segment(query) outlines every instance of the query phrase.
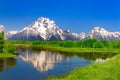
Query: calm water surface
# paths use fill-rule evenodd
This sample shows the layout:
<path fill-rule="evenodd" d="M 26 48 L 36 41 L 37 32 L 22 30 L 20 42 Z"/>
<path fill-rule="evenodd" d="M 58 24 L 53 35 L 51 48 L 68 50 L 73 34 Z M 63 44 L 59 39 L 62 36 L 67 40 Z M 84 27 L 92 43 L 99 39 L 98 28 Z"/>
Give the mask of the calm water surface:
<path fill-rule="evenodd" d="M 99 53 L 96 57 L 95 53 L 90 54 L 88 53 L 81 54 L 77 55 L 66 53 L 53 52 L 47 51 L 35 51 L 28 49 L 18 49 L 17 51 L 19 54 L 19 56 L 14 58 L 1 58 L 0 61 L 0 80 L 41 80 L 51 75 L 56 75 L 61 74 L 72 71 L 74 69 L 77 67 L 82 67 L 86 66 L 90 64 L 94 61 L 97 61 L 103 59 L 103 60 L 109 57 L 111 57 L 115 55 L 115 54 L 108 55 L 106 54 L 100 55 Z"/>

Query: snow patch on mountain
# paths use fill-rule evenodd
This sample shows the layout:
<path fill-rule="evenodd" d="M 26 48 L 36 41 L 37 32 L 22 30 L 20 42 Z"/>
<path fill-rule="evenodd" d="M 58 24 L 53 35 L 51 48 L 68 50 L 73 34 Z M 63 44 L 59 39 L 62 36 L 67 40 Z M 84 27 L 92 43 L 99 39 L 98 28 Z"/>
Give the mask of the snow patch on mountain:
<path fill-rule="evenodd" d="M 79 40 L 82 40 L 86 38 L 87 34 L 85 32 L 81 32 L 78 36 L 79 36 Z"/>
<path fill-rule="evenodd" d="M 13 35 L 17 33 L 19 31 L 9 31 L 9 33 Z"/>
<path fill-rule="evenodd" d="M 0 32 L 3 32 L 1 31 L 6 32 L 7 32 L 7 31 L 2 24 L 1 26 L 0 24 Z"/>

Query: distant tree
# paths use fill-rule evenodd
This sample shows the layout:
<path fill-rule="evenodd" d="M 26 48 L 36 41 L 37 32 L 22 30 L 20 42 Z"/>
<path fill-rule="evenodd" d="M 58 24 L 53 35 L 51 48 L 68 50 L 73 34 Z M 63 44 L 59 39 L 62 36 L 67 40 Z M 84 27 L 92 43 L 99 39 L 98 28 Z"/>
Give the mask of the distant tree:
<path fill-rule="evenodd" d="M 108 44 L 107 48 L 113 48 L 113 42 L 108 42 Z"/>
<path fill-rule="evenodd" d="M 112 41 L 113 45 L 113 48 L 120 48 L 120 40 L 114 40 L 116 41 Z"/>
<path fill-rule="evenodd" d="M 6 51 L 3 51 L 9 53 L 13 53 L 17 50 L 16 49 L 15 45 L 10 42 L 5 42 L 4 50 Z"/>
<path fill-rule="evenodd" d="M 75 47 L 75 45 L 73 41 L 69 40 L 65 41 L 64 42 L 64 47 L 68 48 Z"/>
<path fill-rule="evenodd" d="M 4 32 L 0 32 L 0 53 L 2 53 L 4 48 Z"/>
<path fill-rule="evenodd" d="M 95 44 L 95 48 L 104 48 L 104 44 L 100 41 L 97 41 Z"/>
<path fill-rule="evenodd" d="M 82 47 L 85 48 L 94 48 L 95 47 L 95 43 L 98 41 L 95 39 L 86 39 L 88 40 L 84 40 L 82 43 Z"/>
<path fill-rule="evenodd" d="M 76 47 L 82 48 L 82 42 L 84 41 L 77 41 L 76 43 Z"/>
<path fill-rule="evenodd" d="M 95 47 L 95 43 L 98 41 L 95 39 L 88 39 L 88 47 L 90 48 L 94 48 Z"/>
<path fill-rule="evenodd" d="M 49 46 L 58 47 L 59 45 L 59 41 L 49 41 Z"/>
<path fill-rule="evenodd" d="M 109 41 L 104 40 L 100 41 L 104 44 L 104 48 L 110 47 L 109 46 Z"/>
<path fill-rule="evenodd" d="M 59 47 L 64 47 L 64 41 L 60 41 L 59 43 Z"/>
<path fill-rule="evenodd" d="M 41 45 L 42 43 L 42 41 L 34 40 L 36 41 L 32 41 L 32 45 Z"/>

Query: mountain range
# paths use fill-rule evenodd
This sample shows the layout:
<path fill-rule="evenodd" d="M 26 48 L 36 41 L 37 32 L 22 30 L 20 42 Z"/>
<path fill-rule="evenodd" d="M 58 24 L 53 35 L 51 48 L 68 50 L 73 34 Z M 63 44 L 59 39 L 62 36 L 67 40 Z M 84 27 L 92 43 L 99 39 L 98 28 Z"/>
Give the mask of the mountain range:
<path fill-rule="evenodd" d="M 49 19 L 50 18 L 46 18 L 43 17 L 39 18 L 34 22 L 26 27 L 19 31 L 7 31 L 2 24 L 1 26 L 0 24 L 0 33 L 2 30 L 5 34 L 5 38 L 11 40 L 41 40 L 46 41 L 55 40 L 59 41 L 64 40 L 74 40 L 74 41 L 78 40 L 82 40 L 86 39 L 93 38 L 100 40 L 109 40 L 107 41 L 116 40 L 120 40 L 120 32 L 110 32 L 104 29 L 105 28 L 98 27 L 94 27 L 88 34 L 84 32 L 83 32 L 79 34 L 75 33 L 70 30 L 64 30 L 60 29 L 54 21 Z"/>

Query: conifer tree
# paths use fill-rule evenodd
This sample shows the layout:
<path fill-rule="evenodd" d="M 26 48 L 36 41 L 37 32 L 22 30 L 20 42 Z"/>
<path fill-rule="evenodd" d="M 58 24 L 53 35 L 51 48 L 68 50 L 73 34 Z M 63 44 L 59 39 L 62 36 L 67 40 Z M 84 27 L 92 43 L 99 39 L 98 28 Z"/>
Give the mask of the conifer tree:
<path fill-rule="evenodd" d="M 0 32 L 0 53 L 2 53 L 4 49 L 4 32 Z"/>

